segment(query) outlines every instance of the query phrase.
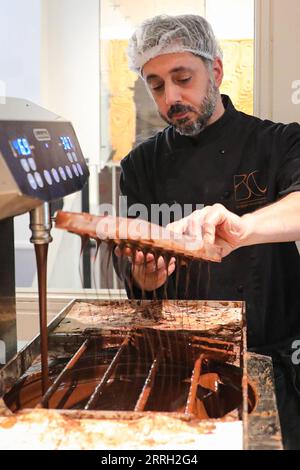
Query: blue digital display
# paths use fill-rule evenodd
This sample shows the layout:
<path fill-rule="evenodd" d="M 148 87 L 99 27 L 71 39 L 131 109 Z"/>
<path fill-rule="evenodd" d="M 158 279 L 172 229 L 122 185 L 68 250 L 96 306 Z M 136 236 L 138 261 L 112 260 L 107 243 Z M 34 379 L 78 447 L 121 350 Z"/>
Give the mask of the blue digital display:
<path fill-rule="evenodd" d="M 65 151 L 68 151 L 73 149 L 72 143 L 70 137 L 66 136 L 62 136 L 61 138 L 60 136 L 60 139 L 62 143 L 63 147 Z"/>
<path fill-rule="evenodd" d="M 12 141 L 11 140 L 11 144 L 18 156 L 27 156 L 31 155 L 31 151 L 28 140 L 25 138 L 18 138 Z"/>

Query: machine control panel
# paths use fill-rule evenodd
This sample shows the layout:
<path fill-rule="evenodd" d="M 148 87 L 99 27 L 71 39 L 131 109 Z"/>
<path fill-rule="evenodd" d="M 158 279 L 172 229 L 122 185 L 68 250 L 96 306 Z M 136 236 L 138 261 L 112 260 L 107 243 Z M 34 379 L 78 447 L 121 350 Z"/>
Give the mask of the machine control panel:
<path fill-rule="evenodd" d="M 21 192 L 25 195 L 35 197 L 45 201 L 55 200 L 82 189 L 89 175 L 88 169 L 75 133 L 71 123 L 63 121 L 51 122 L 21 121 L 0 121 L 0 151 Z"/>

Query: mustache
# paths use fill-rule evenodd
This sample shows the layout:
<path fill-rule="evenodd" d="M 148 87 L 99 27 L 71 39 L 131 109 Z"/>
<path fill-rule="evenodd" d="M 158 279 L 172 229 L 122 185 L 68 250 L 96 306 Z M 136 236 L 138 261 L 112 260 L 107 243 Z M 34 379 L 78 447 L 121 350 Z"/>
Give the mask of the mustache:
<path fill-rule="evenodd" d="M 180 114 L 183 114 L 191 111 L 195 111 L 195 109 L 194 108 L 190 106 L 177 103 L 177 104 L 171 106 L 167 114 L 167 116 L 170 120 L 174 115 Z"/>

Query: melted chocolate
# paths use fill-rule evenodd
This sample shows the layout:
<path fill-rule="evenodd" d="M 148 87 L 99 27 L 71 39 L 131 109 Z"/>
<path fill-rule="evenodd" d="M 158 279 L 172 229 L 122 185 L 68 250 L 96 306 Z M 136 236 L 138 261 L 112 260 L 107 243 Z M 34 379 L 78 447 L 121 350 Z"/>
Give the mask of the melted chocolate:
<path fill-rule="evenodd" d="M 48 342 L 47 319 L 47 266 L 48 244 L 35 244 L 35 249 L 37 265 L 38 281 L 39 301 L 40 323 L 40 330 L 41 352 L 41 361 L 42 379 L 41 383 L 42 393 L 46 393 L 49 385 L 49 381 L 48 377 L 49 373 L 48 364 Z"/>
<path fill-rule="evenodd" d="M 190 361 L 186 362 L 180 353 L 176 362 L 166 355 L 158 355 L 158 350 L 162 351 L 167 343 L 161 344 L 162 349 L 158 348 L 153 349 L 153 341 L 145 330 L 144 340 L 144 351 L 139 346 L 139 339 L 127 346 L 121 359 L 97 400 L 92 409 L 101 410 L 133 411 L 138 401 L 153 364 L 152 358 L 156 357 L 157 361 L 155 373 L 151 378 L 151 387 L 144 402 L 144 411 L 184 412 L 191 384 L 192 365 Z M 231 365 L 219 363 L 205 359 L 202 368 L 197 388 L 196 397 L 192 413 L 199 419 L 220 418 L 240 408 L 242 404 L 241 370 Z M 86 352 L 72 369 L 67 372 L 62 382 L 49 401 L 49 408 L 72 409 L 83 409 L 108 368 L 118 349 L 114 348 L 99 351 L 93 347 Z M 7 405 L 13 411 L 25 408 L 33 408 L 41 401 L 41 373 L 35 372 L 20 380 L 4 398 Z M 254 392 L 249 385 L 249 410 L 251 411 L 256 402 Z M 53 382 L 60 371 L 57 366 L 50 369 L 50 381 Z M 161 341 L 157 331 L 157 343 Z M 65 364 L 61 364 L 61 370 Z"/>

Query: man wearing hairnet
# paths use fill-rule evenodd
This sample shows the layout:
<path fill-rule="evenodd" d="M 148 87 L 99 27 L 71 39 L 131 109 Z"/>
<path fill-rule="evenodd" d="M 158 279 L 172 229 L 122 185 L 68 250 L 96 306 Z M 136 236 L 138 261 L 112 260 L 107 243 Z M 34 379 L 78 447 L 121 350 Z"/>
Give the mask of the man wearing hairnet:
<path fill-rule="evenodd" d="M 180 267 L 179 283 L 175 273 L 176 263 L 173 257 L 167 267 L 161 257 L 156 264 L 152 255 L 137 254 L 134 265 L 128 261 L 127 271 L 134 285 L 128 291 L 129 295 L 140 299 L 145 291 L 147 298 L 162 298 L 166 291 L 169 298 L 244 300 L 246 304 L 248 335 L 248 347 L 255 351 L 271 355 L 273 359 L 277 397 L 285 448 L 300 449 L 300 356 L 294 348 L 300 344 L 300 260 L 295 241 L 300 239 L 300 126 L 296 123 L 284 125 L 250 116 L 236 110 L 228 96 L 221 95 L 219 90 L 223 76 L 222 53 L 210 25 L 203 17 L 193 15 L 161 16 L 146 20 L 137 30 L 129 42 L 129 64 L 142 78 L 156 105 L 158 112 L 168 125 L 165 129 L 136 147 L 121 163 L 121 191 L 127 198 L 128 208 L 139 202 L 150 210 L 153 203 L 193 207 L 190 214 L 168 225 L 169 229 L 184 234 L 202 237 L 206 244 L 221 246 L 223 250 L 222 263 L 193 263 L 186 291 L 186 267 Z"/>

